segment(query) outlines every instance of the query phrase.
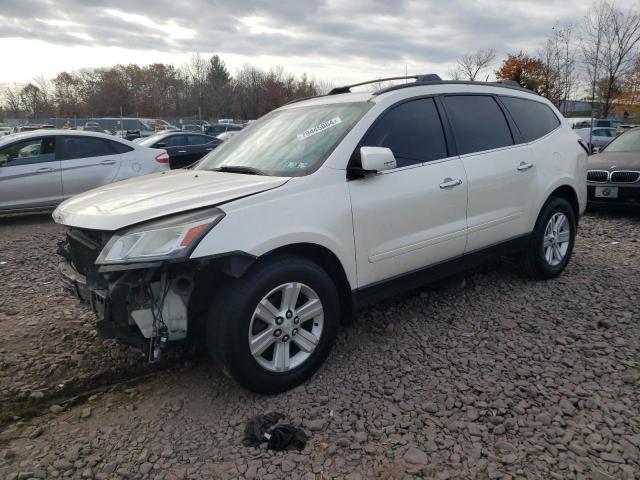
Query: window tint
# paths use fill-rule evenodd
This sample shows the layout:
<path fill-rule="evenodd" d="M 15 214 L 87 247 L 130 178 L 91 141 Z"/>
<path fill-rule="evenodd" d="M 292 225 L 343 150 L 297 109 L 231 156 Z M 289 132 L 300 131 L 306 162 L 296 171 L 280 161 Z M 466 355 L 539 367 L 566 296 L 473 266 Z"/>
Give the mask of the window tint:
<path fill-rule="evenodd" d="M 109 140 L 108 143 L 110 147 L 113 151 L 115 153 L 121 154 L 129 152 L 133 150 L 133 148 L 129 146 L 119 142 Z"/>
<path fill-rule="evenodd" d="M 0 167 L 9 166 L 17 166 L 38 163 L 47 162 L 55 160 L 53 149 L 54 140 L 50 137 L 44 138 L 41 137 L 13 143 L 4 147 L 0 148 Z"/>
<path fill-rule="evenodd" d="M 159 141 L 158 143 L 163 143 L 168 147 L 176 147 L 185 146 L 186 144 L 186 136 L 184 135 L 173 135 L 160 140 Z"/>
<path fill-rule="evenodd" d="M 448 157 L 442 124 L 433 99 L 426 98 L 403 103 L 386 112 L 383 117 L 366 136 L 362 146 L 373 146 L 390 148 L 396 158 L 397 166 L 400 167 Z"/>
<path fill-rule="evenodd" d="M 111 155 L 113 153 L 109 147 L 106 140 L 94 137 L 78 136 L 62 137 L 61 154 L 61 160 L 66 160 Z"/>
<path fill-rule="evenodd" d="M 525 142 L 529 142 L 539 138 L 554 130 L 560 125 L 560 121 L 548 106 L 536 101 L 512 97 L 501 97 L 502 101 L 511 115 L 522 135 Z"/>
<path fill-rule="evenodd" d="M 202 145 L 207 143 L 212 140 L 208 137 L 200 135 L 188 135 L 187 138 L 187 144 L 191 146 L 196 145 Z"/>
<path fill-rule="evenodd" d="M 460 154 L 464 154 L 488 150 L 506 146 L 513 145 L 513 141 L 508 124 L 502 112 L 494 98 L 487 96 L 460 95 L 456 96 L 447 96 L 443 98 L 449 118 L 455 131 L 456 140 Z"/>

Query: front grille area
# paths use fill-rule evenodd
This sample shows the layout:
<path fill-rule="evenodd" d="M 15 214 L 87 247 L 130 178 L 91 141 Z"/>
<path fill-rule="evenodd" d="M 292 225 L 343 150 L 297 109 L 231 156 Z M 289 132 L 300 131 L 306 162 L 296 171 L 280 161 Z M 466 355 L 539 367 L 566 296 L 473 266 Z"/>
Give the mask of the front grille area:
<path fill-rule="evenodd" d="M 632 183 L 637 182 L 640 178 L 640 172 L 632 171 L 617 171 L 611 173 L 610 181 L 613 183 Z"/>
<path fill-rule="evenodd" d="M 587 176 L 587 180 L 593 182 L 606 183 L 608 179 L 608 172 L 606 171 L 594 170 L 589 170 Z"/>
<path fill-rule="evenodd" d="M 103 245 L 101 232 L 92 230 L 70 229 L 67 234 L 68 250 L 73 267 L 82 275 L 86 276 L 96 271 L 95 261 L 101 250 Z"/>

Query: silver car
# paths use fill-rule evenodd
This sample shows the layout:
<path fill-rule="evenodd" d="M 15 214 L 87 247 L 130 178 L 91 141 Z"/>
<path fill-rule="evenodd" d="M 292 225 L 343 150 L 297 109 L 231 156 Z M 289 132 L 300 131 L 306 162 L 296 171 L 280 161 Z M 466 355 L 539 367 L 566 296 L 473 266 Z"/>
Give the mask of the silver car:
<path fill-rule="evenodd" d="M 68 130 L 39 130 L 3 137 L 0 141 L 0 213 L 34 210 L 53 207 L 73 195 L 113 182 L 169 169 L 169 157 L 166 151 L 144 147 L 122 139 L 100 133 Z"/>
<path fill-rule="evenodd" d="M 596 152 L 604 148 L 612 141 L 616 138 L 616 128 L 598 127 L 599 128 L 594 128 L 591 137 L 591 151 Z M 590 128 L 581 128 L 574 131 L 588 144 L 590 140 Z"/>

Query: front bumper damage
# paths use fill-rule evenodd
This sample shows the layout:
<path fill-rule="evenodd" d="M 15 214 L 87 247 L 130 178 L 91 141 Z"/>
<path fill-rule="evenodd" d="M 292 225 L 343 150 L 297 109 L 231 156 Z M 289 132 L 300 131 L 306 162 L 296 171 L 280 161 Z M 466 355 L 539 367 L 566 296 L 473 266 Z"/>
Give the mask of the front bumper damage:
<path fill-rule="evenodd" d="M 184 340 L 190 337 L 203 337 L 210 300 L 216 287 L 226 276 L 240 276 L 253 260 L 250 255 L 234 254 L 197 260 L 165 261 L 116 265 L 96 265 L 95 260 L 110 237 L 112 233 L 87 230 L 69 229 L 66 239 L 60 243 L 58 252 L 62 257 L 59 267 L 60 281 L 65 290 L 89 305 L 97 317 L 97 333 L 102 338 L 112 338 L 137 347 L 148 353 L 150 361 L 158 361 L 161 352 L 169 343 Z M 207 287 L 195 289 L 196 284 Z"/>

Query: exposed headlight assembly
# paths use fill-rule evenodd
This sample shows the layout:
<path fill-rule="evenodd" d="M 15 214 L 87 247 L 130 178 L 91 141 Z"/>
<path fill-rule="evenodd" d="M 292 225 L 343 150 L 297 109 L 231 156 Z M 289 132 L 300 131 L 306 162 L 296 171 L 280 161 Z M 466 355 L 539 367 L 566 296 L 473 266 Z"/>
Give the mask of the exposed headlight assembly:
<path fill-rule="evenodd" d="M 209 208 L 144 223 L 118 233 L 111 238 L 96 260 L 96 264 L 107 264 L 140 262 L 180 258 L 187 257 L 199 242 L 226 214 L 217 208 Z"/>

